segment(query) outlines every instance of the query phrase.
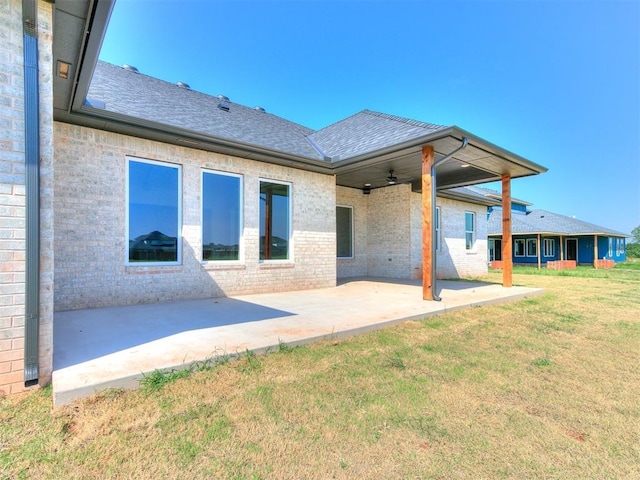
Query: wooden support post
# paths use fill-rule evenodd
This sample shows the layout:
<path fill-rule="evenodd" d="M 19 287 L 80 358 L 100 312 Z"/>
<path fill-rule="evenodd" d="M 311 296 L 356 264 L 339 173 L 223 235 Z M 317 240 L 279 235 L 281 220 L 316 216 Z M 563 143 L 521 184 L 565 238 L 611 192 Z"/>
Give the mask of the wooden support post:
<path fill-rule="evenodd" d="M 434 300 L 434 290 L 432 270 L 434 264 L 432 244 L 434 224 L 433 213 L 433 196 L 434 183 L 431 174 L 433 164 L 435 159 L 434 154 L 434 148 L 431 146 L 424 146 L 422 150 L 422 192 L 421 196 L 422 200 L 422 268 L 423 300 Z"/>
<path fill-rule="evenodd" d="M 598 236 L 594 234 L 594 268 L 598 269 Z"/>
<path fill-rule="evenodd" d="M 537 258 L 538 268 L 540 271 L 541 267 L 541 248 L 542 250 L 541 241 L 541 236 L 539 233 L 537 236 Z"/>
<path fill-rule="evenodd" d="M 502 248 L 503 274 L 503 287 L 512 287 L 512 272 L 513 268 L 511 218 L 511 194 L 510 181 L 511 179 L 509 174 L 504 174 L 502 177 Z"/>

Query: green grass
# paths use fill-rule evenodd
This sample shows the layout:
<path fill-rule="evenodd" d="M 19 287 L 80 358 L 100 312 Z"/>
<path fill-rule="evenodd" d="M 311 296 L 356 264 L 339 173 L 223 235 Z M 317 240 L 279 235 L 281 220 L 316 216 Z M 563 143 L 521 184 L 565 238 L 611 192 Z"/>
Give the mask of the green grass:
<path fill-rule="evenodd" d="M 317 479 L 440 478 L 543 478 L 558 479 L 605 478 L 640 478 L 639 405 L 640 377 L 640 272 L 633 269 L 616 269 L 572 276 L 515 270 L 514 283 L 545 288 L 544 294 L 518 302 L 467 309 L 423 321 L 410 322 L 342 341 L 332 340 L 294 349 L 282 343 L 267 356 L 243 352 L 232 362 L 204 362 L 184 371 L 155 372 L 147 376 L 147 388 L 136 391 L 111 390 L 52 411 L 50 388 L 0 400 L 0 478 L 205 478 L 240 479 L 299 478 Z M 501 274 L 492 272 L 487 280 L 498 283 Z"/>

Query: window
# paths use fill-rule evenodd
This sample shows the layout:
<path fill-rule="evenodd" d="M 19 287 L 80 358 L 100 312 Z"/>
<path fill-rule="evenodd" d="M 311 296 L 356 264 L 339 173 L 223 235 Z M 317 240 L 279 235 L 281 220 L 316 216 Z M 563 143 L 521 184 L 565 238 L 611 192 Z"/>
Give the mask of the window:
<path fill-rule="evenodd" d="M 441 247 L 441 216 L 440 207 L 436 207 L 435 225 L 436 243 L 436 251 L 440 251 Z"/>
<path fill-rule="evenodd" d="M 608 257 L 611 258 L 613 257 L 613 238 L 609 237 L 608 240 Z"/>
<path fill-rule="evenodd" d="M 525 240 L 523 239 L 516 239 L 514 242 L 514 255 L 517 257 L 524 257 L 525 255 Z"/>
<path fill-rule="evenodd" d="M 202 171 L 202 261 L 236 261 L 240 259 L 240 245 L 242 218 L 242 209 L 241 205 L 242 191 L 241 176 L 227 173 Z"/>
<path fill-rule="evenodd" d="M 620 256 L 624 254 L 625 252 L 625 240 L 622 238 L 618 238 L 617 241 L 617 255 Z"/>
<path fill-rule="evenodd" d="M 555 255 L 555 243 L 554 239 L 544 239 L 544 256 L 547 257 L 554 257 Z"/>
<path fill-rule="evenodd" d="M 269 181 L 260 181 L 260 243 L 259 252 L 260 260 L 286 260 L 290 258 L 289 246 L 290 242 L 290 184 L 280 183 Z"/>
<path fill-rule="evenodd" d="M 151 161 L 128 159 L 127 166 L 127 263 L 157 264 L 161 263 L 178 264 L 181 259 L 180 213 L 181 209 L 181 170 L 179 166 Z"/>
<path fill-rule="evenodd" d="M 527 256 L 530 257 L 537 257 L 537 239 L 533 238 L 531 238 L 526 240 Z"/>
<path fill-rule="evenodd" d="M 473 249 L 475 241 L 475 213 L 471 212 L 465 212 L 465 237 L 466 249 L 469 250 Z"/>
<path fill-rule="evenodd" d="M 336 206 L 336 225 L 337 247 L 337 258 L 353 258 L 353 207 L 345 206 Z"/>

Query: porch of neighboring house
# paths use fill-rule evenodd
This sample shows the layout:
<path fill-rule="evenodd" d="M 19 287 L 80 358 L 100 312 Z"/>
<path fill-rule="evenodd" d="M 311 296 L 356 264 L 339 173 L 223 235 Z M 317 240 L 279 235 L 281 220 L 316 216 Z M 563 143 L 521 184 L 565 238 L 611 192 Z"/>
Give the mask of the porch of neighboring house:
<path fill-rule="evenodd" d="M 540 289 L 521 287 L 504 288 L 500 285 L 465 281 L 439 281 L 436 286 L 441 302 L 426 302 L 422 300 L 420 280 L 393 280 L 367 277 L 347 279 L 334 288 L 196 300 L 60 312 L 55 314 L 53 391 L 54 405 L 59 406 L 107 388 L 136 388 L 144 374 L 158 369 L 185 368 L 194 362 L 207 360 L 219 355 L 241 353 L 248 351 L 263 352 L 280 344 L 299 345 L 323 339 L 342 338 L 381 328 L 401 321 L 418 320 L 462 308 L 516 300 L 540 293 Z"/>

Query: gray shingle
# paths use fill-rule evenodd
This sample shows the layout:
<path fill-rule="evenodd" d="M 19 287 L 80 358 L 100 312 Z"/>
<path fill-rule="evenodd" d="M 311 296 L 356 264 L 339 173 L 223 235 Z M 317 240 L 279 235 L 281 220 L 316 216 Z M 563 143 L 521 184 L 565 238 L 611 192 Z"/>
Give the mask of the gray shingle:
<path fill-rule="evenodd" d="M 512 213 L 512 234 L 525 234 L 548 233 L 562 235 L 583 235 L 590 234 L 607 235 L 621 237 L 627 237 L 627 235 L 613 230 L 570 217 L 539 209 L 535 209 L 525 214 Z M 488 222 L 488 234 L 502 234 L 502 209 L 496 209 L 491 212 Z"/>
<path fill-rule="evenodd" d="M 375 112 L 368 110 L 364 110 L 314 133 L 309 137 L 329 156 L 344 159 L 356 156 L 400 143 L 432 133 L 447 127 L 417 121 L 391 115 Z"/>
<path fill-rule="evenodd" d="M 229 110 L 225 111 L 217 107 L 221 100 L 216 97 L 188 89 L 139 73 L 135 73 L 105 62 L 99 61 L 96 66 L 92 82 L 87 96 L 89 100 L 104 102 L 104 108 L 108 111 L 193 131 L 200 133 L 270 149 L 311 159 L 324 159 L 321 155 L 306 138 L 313 130 L 269 113 L 228 101 Z"/>

